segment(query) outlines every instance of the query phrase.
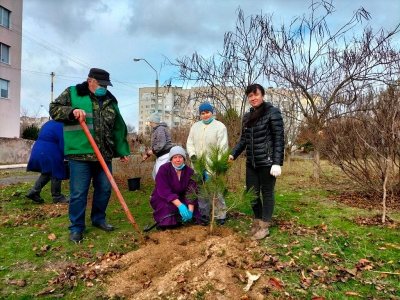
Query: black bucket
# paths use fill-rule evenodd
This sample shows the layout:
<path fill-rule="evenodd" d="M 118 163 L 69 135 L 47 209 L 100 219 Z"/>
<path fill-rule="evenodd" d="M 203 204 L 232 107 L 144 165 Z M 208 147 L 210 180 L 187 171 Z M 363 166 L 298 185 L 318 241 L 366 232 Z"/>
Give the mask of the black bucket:
<path fill-rule="evenodd" d="M 140 189 L 140 181 L 141 177 L 135 177 L 137 178 L 132 178 L 128 179 L 128 190 L 130 191 L 134 191 Z"/>

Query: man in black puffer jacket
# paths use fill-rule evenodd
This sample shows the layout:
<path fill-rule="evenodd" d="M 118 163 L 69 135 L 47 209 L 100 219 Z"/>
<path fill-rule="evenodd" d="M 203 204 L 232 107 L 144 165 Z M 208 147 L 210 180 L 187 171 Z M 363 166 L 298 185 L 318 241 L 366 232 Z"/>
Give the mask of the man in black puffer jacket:
<path fill-rule="evenodd" d="M 269 227 L 274 208 L 274 190 L 276 179 L 281 173 L 281 166 L 283 165 L 284 153 L 284 125 L 280 110 L 268 102 L 264 102 L 265 89 L 259 84 L 253 84 L 248 86 L 245 93 L 251 106 L 250 112 L 245 114 L 243 118 L 242 133 L 239 141 L 232 151 L 229 160 L 235 160 L 246 148 L 246 186 L 247 190 L 253 189 L 256 195 L 256 199 L 251 204 L 255 216 L 250 233 L 253 239 L 262 239 L 269 235 Z M 262 194 L 262 201 L 260 197 L 260 191 Z"/>

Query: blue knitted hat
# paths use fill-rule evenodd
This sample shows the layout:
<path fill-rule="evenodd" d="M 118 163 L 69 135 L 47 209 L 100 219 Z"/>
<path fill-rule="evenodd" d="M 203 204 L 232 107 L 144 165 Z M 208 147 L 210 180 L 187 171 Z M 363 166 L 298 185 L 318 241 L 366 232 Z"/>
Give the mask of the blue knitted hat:
<path fill-rule="evenodd" d="M 199 109 L 199 114 L 200 114 L 204 111 L 210 111 L 212 114 L 214 111 L 214 109 L 212 105 L 208 102 L 202 102 L 204 103 L 200 104 Z"/>

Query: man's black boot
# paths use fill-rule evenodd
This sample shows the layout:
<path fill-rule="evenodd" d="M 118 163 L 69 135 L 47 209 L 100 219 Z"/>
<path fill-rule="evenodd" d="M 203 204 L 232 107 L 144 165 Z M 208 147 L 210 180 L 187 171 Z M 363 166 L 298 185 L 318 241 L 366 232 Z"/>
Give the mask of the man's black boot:
<path fill-rule="evenodd" d="M 83 234 L 79 232 L 71 232 L 69 237 L 70 241 L 71 241 L 75 243 L 80 243 L 83 239 Z"/>

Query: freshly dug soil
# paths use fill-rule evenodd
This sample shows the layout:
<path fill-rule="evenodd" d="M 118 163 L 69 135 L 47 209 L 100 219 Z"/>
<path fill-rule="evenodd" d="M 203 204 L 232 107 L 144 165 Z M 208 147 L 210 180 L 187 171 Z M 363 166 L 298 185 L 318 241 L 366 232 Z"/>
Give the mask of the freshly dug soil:
<path fill-rule="evenodd" d="M 183 228 L 151 233 L 147 243 L 138 250 L 127 254 L 109 266 L 113 271 L 108 278 L 105 283 L 108 296 L 115 299 L 121 298 L 126 299 L 263 299 L 268 281 L 261 266 L 265 250 L 260 249 L 257 242 L 253 242 L 247 238 L 241 237 L 225 227 L 217 227 L 213 235 L 208 234 L 208 227 L 192 226 Z M 262 274 L 248 293 L 243 290 L 247 282 L 246 269 L 252 274 Z M 256 258 L 259 263 L 254 263 Z"/>

